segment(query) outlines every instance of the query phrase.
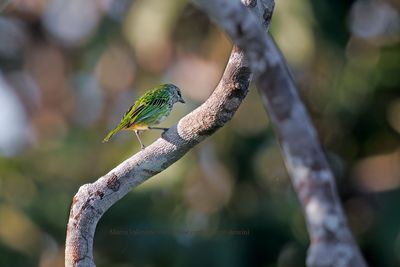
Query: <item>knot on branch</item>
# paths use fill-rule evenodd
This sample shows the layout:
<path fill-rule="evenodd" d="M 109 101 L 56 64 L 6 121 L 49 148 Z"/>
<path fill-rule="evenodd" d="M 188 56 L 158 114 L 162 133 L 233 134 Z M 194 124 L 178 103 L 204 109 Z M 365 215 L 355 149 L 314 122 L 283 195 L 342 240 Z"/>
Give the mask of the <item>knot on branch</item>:
<path fill-rule="evenodd" d="M 236 96 L 240 98 L 244 98 L 245 94 L 244 94 L 245 89 L 248 88 L 250 81 L 250 79 L 251 71 L 249 67 L 243 66 L 244 67 L 240 67 L 238 71 L 234 75 L 233 80 L 235 81 L 235 85 L 234 86 L 236 90 L 233 90 L 232 93 L 235 94 L 239 94 Z"/>
<path fill-rule="evenodd" d="M 120 181 L 118 179 L 117 175 L 116 175 L 113 173 L 111 174 L 109 179 L 107 179 L 107 187 L 113 191 L 115 192 L 119 190 L 120 186 Z"/>

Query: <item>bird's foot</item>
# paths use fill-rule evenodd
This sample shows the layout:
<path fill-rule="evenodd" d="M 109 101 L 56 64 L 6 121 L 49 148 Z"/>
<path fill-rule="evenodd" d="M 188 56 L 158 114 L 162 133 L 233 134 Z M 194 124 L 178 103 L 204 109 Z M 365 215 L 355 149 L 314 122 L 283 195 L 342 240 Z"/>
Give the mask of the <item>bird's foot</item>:
<path fill-rule="evenodd" d="M 148 127 L 149 129 L 154 130 L 161 130 L 165 133 L 168 129 L 169 131 L 169 128 L 159 127 Z"/>
<path fill-rule="evenodd" d="M 164 128 L 162 133 L 161 136 L 162 137 L 164 138 L 166 133 L 169 129 L 170 128 Z"/>

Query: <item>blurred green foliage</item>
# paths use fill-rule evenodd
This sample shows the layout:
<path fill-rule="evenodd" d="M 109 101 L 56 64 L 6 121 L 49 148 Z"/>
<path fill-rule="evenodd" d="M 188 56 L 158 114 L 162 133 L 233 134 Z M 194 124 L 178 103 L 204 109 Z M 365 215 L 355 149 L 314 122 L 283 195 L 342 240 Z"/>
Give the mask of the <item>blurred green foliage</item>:
<path fill-rule="evenodd" d="M 177 107 L 164 125 L 170 125 L 202 103 L 218 82 L 230 52 L 231 43 L 203 14 L 184 1 L 140 0 L 99 1 L 59 0 L 14 1 L 1 12 L 0 23 L 0 161 L 0 266 L 63 266 L 65 233 L 70 203 L 79 186 L 93 181 L 138 150 L 139 146 L 134 136 L 122 132 L 112 143 L 101 144 L 104 135 L 143 91 L 162 82 L 174 82 L 180 87 L 189 104 Z M 95 240 L 95 259 L 98 266 L 228 266 L 303 267 L 309 240 L 300 206 L 291 187 L 272 128 L 255 89 L 251 88 L 250 93 L 231 122 L 168 169 L 137 188 L 109 210 L 98 225 Z M 278 0 L 270 31 L 286 56 L 302 95 L 310 111 L 335 174 L 343 203 L 352 229 L 370 266 L 400 267 L 400 214 L 396 211 L 400 199 L 400 57 L 399 0 L 315 1 Z M 143 134 L 147 145 L 160 136 L 158 132 Z"/>

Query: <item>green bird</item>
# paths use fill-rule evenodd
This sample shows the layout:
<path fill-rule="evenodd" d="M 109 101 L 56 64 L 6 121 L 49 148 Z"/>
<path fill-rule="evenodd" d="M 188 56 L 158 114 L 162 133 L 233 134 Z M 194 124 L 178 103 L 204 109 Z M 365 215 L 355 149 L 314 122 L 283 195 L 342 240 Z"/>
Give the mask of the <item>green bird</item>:
<path fill-rule="evenodd" d="M 143 131 L 153 129 L 166 131 L 169 128 L 153 127 L 163 121 L 170 113 L 175 103 L 177 102 L 186 103 L 183 99 L 179 88 L 172 84 L 163 84 L 157 87 L 156 87 L 149 91 L 148 91 L 133 104 L 124 115 L 116 128 L 109 132 L 107 136 L 104 138 L 103 143 L 108 141 L 113 135 L 122 130 L 129 130 L 134 131 L 140 143 L 142 149 L 146 148 L 138 135 Z"/>

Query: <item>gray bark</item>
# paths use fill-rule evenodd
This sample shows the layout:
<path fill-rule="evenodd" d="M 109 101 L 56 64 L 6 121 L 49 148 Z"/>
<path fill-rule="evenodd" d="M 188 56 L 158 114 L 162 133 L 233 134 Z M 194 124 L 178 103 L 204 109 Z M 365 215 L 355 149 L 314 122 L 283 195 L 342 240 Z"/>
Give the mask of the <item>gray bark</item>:
<path fill-rule="evenodd" d="M 307 266 L 314 267 L 364 267 L 366 264 L 351 234 L 337 191 L 334 177 L 322 149 L 315 129 L 303 103 L 298 94 L 297 89 L 283 56 L 269 35 L 262 28 L 262 24 L 268 24 L 270 15 L 264 15 L 257 6 L 261 5 L 266 6 L 272 1 L 264 0 L 242 0 L 243 4 L 248 5 L 261 23 L 255 24 L 255 18 L 251 18 L 250 11 L 234 1 L 226 0 L 197 0 L 196 2 L 210 17 L 214 21 L 229 34 L 231 38 L 245 53 L 255 74 L 255 81 L 264 104 L 270 116 L 281 147 L 285 163 L 295 190 L 303 207 L 311 242 L 307 257 Z"/>
<path fill-rule="evenodd" d="M 284 59 L 273 40 L 269 36 L 268 41 L 269 52 L 280 59 L 276 65 L 269 64 L 266 72 L 258 79 L 256 83 L 263 102 L 269 114 L 281 147 L 285 164 L 291 178 L 292 183 L 300 201 L 304 211 L 311 242 L 307 257 L 307 266 L 314 267 L 364 267 L 366 264 L 354 239 L 349 228 L 337 191 L 334 177 L 322 149 L 315 129 L 304 105 L 300 98 L 295 84 L 288 69 Z"/>

